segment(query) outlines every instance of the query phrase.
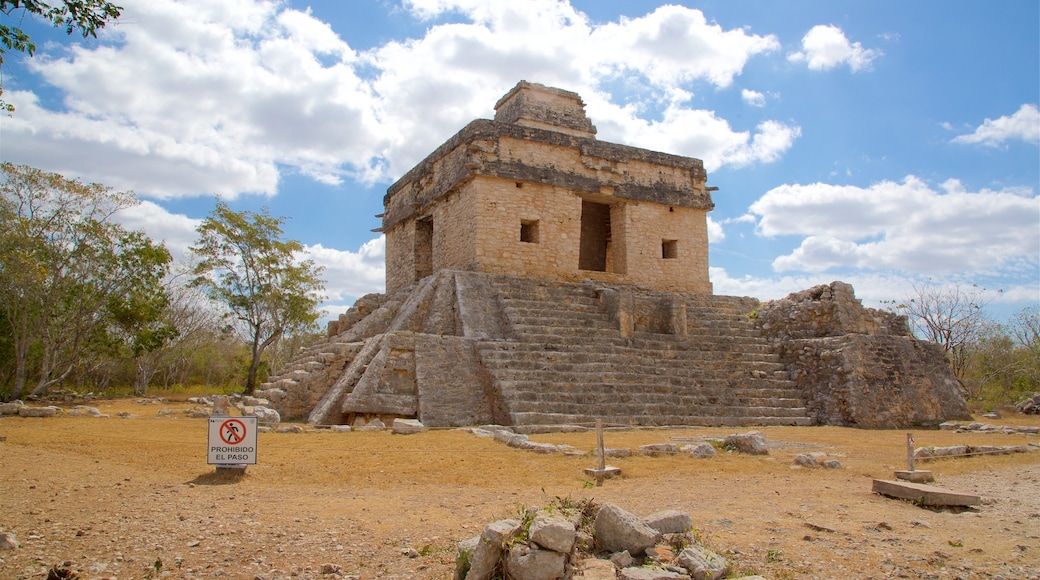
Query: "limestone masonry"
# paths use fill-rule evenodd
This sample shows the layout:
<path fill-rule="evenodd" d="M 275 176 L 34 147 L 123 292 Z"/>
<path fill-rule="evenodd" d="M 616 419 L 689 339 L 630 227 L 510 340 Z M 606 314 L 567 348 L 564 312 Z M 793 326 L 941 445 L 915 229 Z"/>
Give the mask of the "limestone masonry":
<path fill-rule="evenodd" d="M 329 334 L 261 388 L 284 419 L 307 418 L 310 423 L 362 425 L 374 419 L 412 418 L 430 427 L 493 424 L 535 429 L 548 425 L 605 423 L 625 425 L 847 425 L 873 428 L 930 425 L 970 416 L 940 348 L 913 339 L 904 318 L 861 306 L 849 285 L 837 282 L 762 305 L 756 299 L 713 295 L 708 273 L 706 215 L 713 205 L 702 161 L 599 141 L 578 94 L 522 81 L 497 103 L 495 120 L 474 120 L 389 188 L 381 228 L 386 237 L 387 294 L 366 295 L 328 327 Z"/>

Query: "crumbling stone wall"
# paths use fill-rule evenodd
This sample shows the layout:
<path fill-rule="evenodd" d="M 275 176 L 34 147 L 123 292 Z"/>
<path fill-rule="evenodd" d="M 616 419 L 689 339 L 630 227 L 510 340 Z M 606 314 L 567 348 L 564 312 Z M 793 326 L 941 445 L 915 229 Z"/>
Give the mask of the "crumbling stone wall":
<path fill-rule="evenodd" d="M 951 371 L 941 346 L 916 340 L 909 331 L 905 317 L 875 309 L 864 308 L 848 284 L 835 282 L 792 294 L 783 299 L 766 303 L 752 314 L 763 334 L 771 339 L 775 350 L 790 371 L 791 377 L 804 391 L 808 408 L 818 424 L 873 428 L 934 427 L 945 420 L 970 418 L 960 384 Z"/>

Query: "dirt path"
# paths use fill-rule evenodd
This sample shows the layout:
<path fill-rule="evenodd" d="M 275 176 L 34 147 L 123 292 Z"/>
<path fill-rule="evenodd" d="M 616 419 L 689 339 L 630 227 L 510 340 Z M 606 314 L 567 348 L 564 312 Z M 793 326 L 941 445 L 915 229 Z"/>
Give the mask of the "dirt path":
<path fill-rule="evenodd" d="M 702 541 L 731 560 L 734 570 L 774 578 L 1040 578 L 1040 452 L 942 461 L 930 464 L 942 486 L 983 496 L 983 505 L 967 512 L 931 511 L 870 493 L 871 478 L 890 478 L 905 456 L 905 432 L 817 428 L 761 428 L 772 448 L 768 457 L 721 455 L 713 459 L 635 457 L 611 461 L 623 469 L 623 478 L 590 489 L 581 470 L 593 464 L 591 457 L 546 456 L 520 451 L 455 430 L 404 436 L 376 433 L 261 433 L 257 461 L 238 482 L 221 481 L 205 463 L 206 422 L 184 416 L 185 404 L 142 405 L 132 401 L 93 403 L 113 418 L 0 418 L 0 531 L 15 532 L 20 548 L 0 553 L 0 578 L 45 578 L 48 568 L 61 564 L 86 578 L 331 578 L 355 575 L 364 578 L 450 578 L 456 542 L 477 534 L 485 524 L 531 506 L 544 506 L 557 497 L 611 502 L 640 515 L 671 508 L 690 512 Z M 608 432 L 608 446 L 618 447 L 725 436 L 736 428 Z M 1038 436 L 917 431 L 918 445 L 1017 445 L 1040 443 Z M 841 470 L 794 469 L 790 459 L 805 451 L 821 451 L 842 462 Z M 537 440 L 592 449 L 595 437 L 588 433 L 533 436 Z M 1040 418 L 1015 417 L 995 424 L 1040 424 Z M 132 412 L 133 418 L 115 418 L 120 411 Z"/>

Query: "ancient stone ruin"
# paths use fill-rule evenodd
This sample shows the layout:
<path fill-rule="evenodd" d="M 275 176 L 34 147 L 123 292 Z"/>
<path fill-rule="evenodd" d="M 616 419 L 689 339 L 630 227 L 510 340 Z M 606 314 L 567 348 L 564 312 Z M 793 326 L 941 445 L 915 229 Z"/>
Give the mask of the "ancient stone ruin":
<path fill-rule="evenodd" d="M 305 418 L 315 425 L 362 425 L 372 420 L 417 419 L 428 427 L 497 424 L 523 428 L 604 421 L 610 425 L 845 425 L 865 427 L 929 426 L 969 416 L 957 383 L 938 348 L 912 339 L 904 318 L 862 307 L 850 286 L 837 282 L 765 304 L 753 298 L 713 295 L 708 273 L 706 214 L 714 207 L 702 161 L 599 141 L 578 94 L 522 81 L 497 103 L 495 120 L 474 120 L 389 188 L 381 228 L 386 237 L 387 292 L 365 296 L 329 326 L 327 335 L 263 386 L 261 392 L 286 420 Z"/>

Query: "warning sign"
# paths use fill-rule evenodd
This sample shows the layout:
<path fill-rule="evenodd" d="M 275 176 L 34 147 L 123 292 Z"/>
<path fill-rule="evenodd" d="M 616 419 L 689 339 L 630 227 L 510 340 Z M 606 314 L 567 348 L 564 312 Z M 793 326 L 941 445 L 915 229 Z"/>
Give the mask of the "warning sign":
<path fill-rule="evenodd" d="M 238 417 L 214 416 L 209 418 L 208 457 L 207 464 L 228 465 L 256 465 L 257 417 L 247 416 Z"/>

